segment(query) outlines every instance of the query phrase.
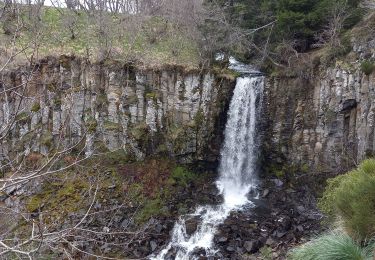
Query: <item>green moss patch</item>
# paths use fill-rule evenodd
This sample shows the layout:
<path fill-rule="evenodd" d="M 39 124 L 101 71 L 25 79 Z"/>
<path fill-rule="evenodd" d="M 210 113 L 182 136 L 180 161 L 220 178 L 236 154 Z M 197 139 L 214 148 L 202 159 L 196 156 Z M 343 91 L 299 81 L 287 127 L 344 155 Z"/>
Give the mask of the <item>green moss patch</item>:
<path fill-rule="evenodd" d="M 41 108 L 40 103 L 38 102 L 34 102 L 31 108 L 31 111 L 35 113 L 39 111 Z"/>
<path fill-rule="evenodd" d="M 40 142 L 41 144 L 46 146 L 50 148 L 51 146 L 52 148 L 53 142 L 53 137 L 52 133 L 46 131 L 46 133 L 45 131 L 41 137 Z"/>
<path fill-rule="evenodd" d="M 30 212 L 36 212 L 45 210 L 49 212 L 49 218 L 52 222 L 53 219 L 60 218 L 64 216 L 64 214 L 70 213 L 78 210 L 83 198 L 83 194 L 88 187 L 88 184 L 79 179 L 74 179 L 76 180 L 71 180 L 64 183 L 59 182 L 44 184 L 41 192 L 38 194 L 30 197 L 26 204 L 26 209 Z"/>
<path fill-rule="evenodd" d="M 85 122 L 85 124 L 86 128 L 89 133 L 94 133 L 96 131 L 98 124 L 94 117 L 88 117 Z"/>
<path fill-rule="evenodd" d="M 15 120 L 21 123 L 25 123 L 30 119 L 30 115 L 26 112 L 22 112 L 18 114 L 15 118 Z"/>
<path fill-rule="evenodd" d="M 109 121 L 105 121 L 103 124 L 104 129 L 108 131 L 112 131 L 119 132 L 122 130 L 122 126 L 118 123 L 113 122 Z"/>

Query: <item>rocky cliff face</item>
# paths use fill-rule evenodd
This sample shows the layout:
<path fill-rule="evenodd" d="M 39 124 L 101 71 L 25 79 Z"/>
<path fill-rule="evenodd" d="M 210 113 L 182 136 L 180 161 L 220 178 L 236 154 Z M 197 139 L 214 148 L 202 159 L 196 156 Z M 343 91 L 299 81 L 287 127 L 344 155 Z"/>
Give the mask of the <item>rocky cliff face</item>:
<path fill-rule="evenodd" d="M 88 155 L 105 150 L 123 149 L 140 160 L 146 156 L 159 154 L 172 156 L 183 162 L 200 160 L 212 162 L 217 161 L 225 120 L 226 111 L 234 85 L 234 81 L 218 77 L 207 71 L 185 71 L 181 68 L 171 67 L 158 70 L 141 69 L 133 66 L 114 63 L 92 64 L 80 59 L 63 56 L 59 58 L 47 58 L 32 67 L 23 67 L 16 70 L 5 72 L 1 75 L 1 91 L 12 88 L 18 92 L 8 92 L 0 102 L 0 125 L 12 127 L 8 137 L 0 144 L 0 156 L 11 157 L 11 152 L 21 151 L 47 153 L 62 144 L 66 146 L 79 144 L 73 148 Z"/>
<path fill-rule="evenodd" d="M 375 151 L 375 74 L 366 75 L 360 65 L 366 60 L 372 60 L 375 56 L 375 40 L 368 39 L 363 42 L 354 42 L 353 51 L 344 59 L 336 61 L 334 65 L 327 68 L 322 66 L 308 77 L 269 77 L 266 86 L 265 115 L 267 123 L 265 134 L 265 149 L 267 158 L 276 163 L 286 162 L 302 168 L 322 172 L 339 172 L 345 170 L 369 155 L 373 155 Z"/>
<path fill-rule="evenodd" d="M 218 160 L 226 118 L 226 113 L 234 86 L 234 81 L 220 77 L 209 71 L 186 71 L 182 68 L 172 67 L 157 70 L 141 69 L 134 66 L 115 63 L 92 64 L 80 59 L 63 56 L 59 58 L 49 58 L 41 61 L 33 67 L 24 67 L 2 74 L 1 89 L 17 88 L 18 92 L 2 97 L 0 109 L 0 124 L 11 126 L 10 133 L 0 146 L 0 156 L 11 157 L 11 152 L 21 151 L 47 153 L 60 144 L 67 146 L 79 143 L 74 149 L 89 154 L 105 151 L 123 149 L 140 161 L 149 155 L 163 155 L 175 157 L 181 162 L 203 161 L 214 162 Z M 361 68 L 361 62 L 374 58 L 375 40 L 370 37 L 360 42 L 353 42 L 352 58 L 339 61 L 329 67 L 320 67 L 307 77 L 269 76 L 266 83 L 264 99 L 264 153 L 268 164 L 288 164 L 308 170 L 324 172 L 340 172 L 375 152 L 375 74 L 366 75 Z"/>

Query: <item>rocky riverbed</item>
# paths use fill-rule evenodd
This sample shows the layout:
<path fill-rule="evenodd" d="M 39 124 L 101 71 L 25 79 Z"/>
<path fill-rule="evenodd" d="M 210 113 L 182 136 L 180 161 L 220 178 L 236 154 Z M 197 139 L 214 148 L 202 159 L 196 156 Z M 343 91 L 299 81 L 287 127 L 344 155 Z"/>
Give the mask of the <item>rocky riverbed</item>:
<path fill-rule="evenodd" d="M 241 211 L 233 212 L 227 220 L 219 228 L 218 232 L 215 236 L 215 243 L 217 247 L 217 254 L 213 257 L 209 257 L 205 256 L 204 250 L 197 250 L 196 255 L 199 259 L 263 259 L 268 256 L 271 259 L 285 259 L 287 251 L 292 247 L 305 241 L 310 237 L 319 233 L 322 228 L 320 224 L 322 216 L 315 207 L 315 200 L 310 188 L 306 185 L 298 186 L 298 188 L 289 188 L 280 179 L 270 179 L 265 181 L 261 186 L 259 198 L 253 200 L 255 206 L 249 206 Z M 149 246 L 143 247 L 143 255 L 162 249 L 162 246 L 168 242 L 169 234 L 173 228 L 174 218 L 154 220 L 153 225 L 150 229 L 152 234 L 148 242 Z M 185 197 L 201 198 L 212 203 L 219 203 L 220 197 L 215 196 L 216 192 L 214 185 L 198 188 L 195 193 Z M 196 229 L 199 224 L 199 218 L 186 219 L 187 234 L 192 234 Z M 174 259 L 174 252 L 170 252 L 167 259 Z M 193 202 L 191 206 L 196 205 Z"/>

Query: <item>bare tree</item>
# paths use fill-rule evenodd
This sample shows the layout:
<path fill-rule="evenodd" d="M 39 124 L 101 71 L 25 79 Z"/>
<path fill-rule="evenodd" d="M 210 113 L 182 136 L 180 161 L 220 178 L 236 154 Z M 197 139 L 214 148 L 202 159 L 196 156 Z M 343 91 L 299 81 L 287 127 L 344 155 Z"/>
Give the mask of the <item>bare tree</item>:
<path fill-rule="evenodd" d="M 70 259 L 76 258 L 79 254 L 107 259 L 116 259 L 106 255 L 105 248 L 106 243 L 122 247 L 129 245 L 138 237 L 147 238 L 148 223 L 141 227 L 125 227 L 119 230 L 111 226 L 111 220 L 104 224 L 92 225 L 100 214 L 114 215 L 126 208 L 128 214 L 136 214 L 138 209 L 133 207 L 130 196 L 121 202 L 103 209 L 98 202 L 98 196 L 103 195 L 103 183 L 107 175 L 102 166 L 94 161 L 86 162 L 92 158 L 103 155 L 96 151 L 87 152 L 90 148 L 86 138 L 92 134 L 86 124 L 86 117 L 76 118 L 72 109 L 75 100 L 67 98 L 63 103 L 56 93 L 47 89 L 56 82 L 43 82 L 41 71 L 44 65 L 39 62 L 41 42 L 41 16 L 43 1 L 33 2 L 28 1 L 25 5 L 8 1 L 3 7 L 1 17 L 9 42 L 0 65 L 0 196 L 5 203 L 0 203 L 0 257 L 14 256 L 23 259 L 36 259 L 45 253 L 51 253 Z M 231 50 L 237 48 L 255 48 L 264 56 L 268 54 L 267 44 L 260 49 L 252 43 L 251 37 L 256 31 L 272 27 L 273 23 L 249 30 L 245 30 L 233 24 L 223 9 L 218 5 L 205 6 L 202 0 L 175 1 L 171 0 L 66 0 L 51 2 L 63 19 L 64 29 L 69 30 L 71 41 L 77 38 L 77 24 L 82 15 L 93 29 L 94 27 L 101 60 L 105 60 L 115 53 L 116 42 L 122 37 L 128 37 L 129 51 L 125 58 L 130 61 L 137 59 L 133 55 L 139 35 L 147 37 L 151 44 L 156 43 L 165 35 L 175 38 L 184 36 L 201 45 L 201 63 L 209 63 L 219 51 L 230 56 Z M 50 210 L 41 203 L 31 203 L 30 208 L 25 205 L 25 197 L 34 198 L 34 191 L 40 192 L 46 186 L 57 182 L 63 186 L 71 179 L 78 180 L 84 176 L 86 185 L 80 188 L 79 195 L 75 203 L 80 206 L 81 212 L 72 211 L 71 216 L 66 216 L 69 220 L 56 218 Z M 66 106 L 59 124 L 55 124 L 48 120 L 61 107 L 62 103 Z M 85 242 L 104 247 L 103 253 L 97 253 L 84 246 Z M 17 39 L 26 29 L 31 35 L 26 42 Z M 184 47 L 176 44 L 170 50 L 175 56 Z M 84 174 L 92 171 L 91 175 Z M 153 23 L 154 16 L 157 22 Z"/>
<path fill-rule="evenodd" d="M 328 46 L 333 48 L 342 47 L 342 44 L 340 35 L 343 30 L 346 20 L 351 16 L 350 12 L 349 7 L 346 0 L 344 1 L 340 1 L 334 2 L 333 6 L 330 11 L 329 20 L 327 25 L 321 33 L 316 36 L 318 42 L 313 46 L 319 47 L 324 46 Z"/>

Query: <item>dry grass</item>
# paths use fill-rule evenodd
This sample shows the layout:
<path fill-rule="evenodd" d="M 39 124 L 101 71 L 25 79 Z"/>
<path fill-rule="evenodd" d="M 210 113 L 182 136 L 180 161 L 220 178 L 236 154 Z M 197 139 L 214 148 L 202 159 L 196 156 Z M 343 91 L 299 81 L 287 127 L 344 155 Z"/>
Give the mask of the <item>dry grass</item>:
<path fill-rule="evenodd" d="M 17 38 L 15 46 L 17 50 L 25 50 L 11 62 L 14 68 L 28 60 L 37 60 L 49 56 L 67 55 L 85 57 L 94 62 L 100 61 L 109 58 L 127 62 L 136 61 L 149 66 L 176 65 L 197 68 L 200 61 L 198 46 L 194 40 L 186 34 L 186 28 L 175 25 L 160 17 L 144 17 L 117 15 L 109 15 L 101 22 L 85 13 L 74 14 L 66 9 L 58 9 L 50 7 L 44 7 L 41 12 L 41 21 L 32 21 L 27 14 L 21 15 L 23 27 Z M 2 65 L 12 50 L 12 35 L 7 35 L 1 28 L 0 35 L 0 52 L 2 59 Z M 74 37 L 71 36 L 74 31 Z"/>

